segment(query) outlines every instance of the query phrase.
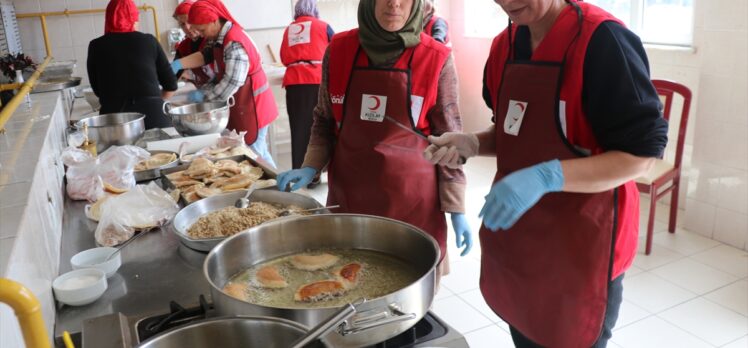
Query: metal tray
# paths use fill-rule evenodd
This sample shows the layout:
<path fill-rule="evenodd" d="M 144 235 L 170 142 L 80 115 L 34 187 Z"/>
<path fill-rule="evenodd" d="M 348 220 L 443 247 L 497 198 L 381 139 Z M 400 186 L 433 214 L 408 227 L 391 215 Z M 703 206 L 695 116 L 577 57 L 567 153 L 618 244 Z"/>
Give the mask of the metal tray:
<path fill-rule="evenodd" d="M 177 157 L 175 160 L 171 162 L 156 168 L 139 171 L 134 171 L 134 175 L 136 182 L 139 182 L 156 179 L 162 176 L 162 170 L 178 166 L 180 164 L 178 156 L 175 152 L 158 150 L 152 150 L 154 151 L 149 151 L 151 155 L 162 153 L 170 153 L 176 155 Z"/>
<path fill-rule="evenodd" d="M 38 93 L 54 91 L 61 90 L 68 88 L 74 87 L 80 85 L 82 78 L 80 77 L 72 77 L 65 79 L 53 80 L 41 81 L 37 82 L 31 92 L 32 93 Z"/>
<path fill-rule="evenodd" d="M 204 239 L 193 239 L 188 236 L 187 231 L 191 225 L 197 221 L 199 217 L 207 213 L 228 207 L 233 206 L 237 199 L 241 198 L 246 192 L 246 190 L 239 190 L 209 197 L 195 202 L 187 206 L 180 210 L 172 221 L 170 228 L 183 244 L 192 249 L 203 251 L 209 251 L 222 241 L 229 237 L 224 237 Z M 250 201 L 272 203 L 276 203 L 288 205 L 292 204 L 307 209 L 323 207 L 319 202 L 312 198 L 298 193 L 283 192 L 269 189 L 255 190 L 250 197 Z M 270 221 L 294 218 L 293 216 L 276 218 Z M 319 210 L 317 214 L 331 213 L 327 210 Z"/>
<path fill-rule="evenodd" d="M 246 160 L 250 162 L 254 166 L 262 168 L 264 173 L 261 179 L 274 179 L 277 177 L 277 173 L 273 167 L 261 160 L 256 160 L 244 155 L 237 156 L 234 156 L 211 160 L 214 162 L 221 160 L 233 160 L 239 162 Z M 176 172 L 182 171 L 188 169 L 191 162 L 184 162 L 180 160 L 181 165 L 161 170 L 162 180 L 162 187 L 166 189 L 176 189 L 175 185 L 168 179 L 167 175 Z M 180 194 L 180 202 L 185 206 L 192 204 L 187 202 Z M 193 203 L 199 202 L 201 200 L 194 202 Z"/>

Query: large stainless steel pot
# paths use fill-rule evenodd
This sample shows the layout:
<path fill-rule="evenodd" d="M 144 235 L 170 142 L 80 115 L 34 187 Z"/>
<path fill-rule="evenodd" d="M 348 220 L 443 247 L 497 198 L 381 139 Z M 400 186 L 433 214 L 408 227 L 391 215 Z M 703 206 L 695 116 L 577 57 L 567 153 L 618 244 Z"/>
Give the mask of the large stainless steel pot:
<path fill-rule="evenodd" d="M 82 129 L 84 124 L 88 124 L 88 134 L 90 139 L 96 142 L 96 147 L 98 154 L 114 145 L 133 145 L 136 141 L 142 137 L 145 131 L 144 121 L 145 115 L 138 113 L 109 113 L 90 117 L 82 119 L 75 124 L 78 129 Z"/>
<path fill-rule="evenodd" d="M 288 348 L 296 340 L 305 334 L 308 330 L 304 326 L 292 321 L 277 318 L 263 317 L 229 317 L 204 320 L 174 329 L 148 340 L 136 347 L 141 348 L 181 348 L 185 347 L 206 348 L 218 347 L 225 348 Z M 317 341 L 306 347 L 313 348 L 330 347 L 323 342 Z"/>
<path fill-rule="evenodd" d="M 172 107 L 169 102 L 165 102 L 163 106 L 164 113 L 169 116 L 175 129 L 183 136 L 189 136 L 209 134 L 222 132 L 226 127 L 228 123 L 230 113 L 229 109 L 234 106 L 234 99 L 232 95 L 226 102 L 210 102 L 190 104 L 177 107 Z"/>
<path fill-rule="evenodd" d="M 402 260 L 420 274 L 419 279 L 406 287 L 382 297 L 371 299 L 356 305 L 357 314 L 325 338 L 335 347 L 361 347 L 384 341 L 408 329 L 424 316 L 432 304 L 436 277 L 435 271 L 440 255 L 438 245 L 432 237 L 412 225 L 381 217 L 347 214 L 327 214 L 292 218 L 266 223 L 238 234 L 222 242 L 209 253 L 204 264 L 204 273 L 211 286 L 211 294 L 216 310 L 223 315 L 258 315 L 290 319 L 312 328 L 336 312 L 337 307 L 306 309 L 266 307 L 242 301 L 223 293 L 222 288 L 232 276 L 256 264 L 272 259 L 309 250 L 330 248 L 371 250 L 386 253 Z"/>

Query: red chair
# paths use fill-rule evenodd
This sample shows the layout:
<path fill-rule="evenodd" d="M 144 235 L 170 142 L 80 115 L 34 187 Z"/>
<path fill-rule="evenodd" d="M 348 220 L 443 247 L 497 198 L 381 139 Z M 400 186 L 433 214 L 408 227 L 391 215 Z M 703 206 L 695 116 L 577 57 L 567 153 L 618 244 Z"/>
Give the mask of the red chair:
<path fill-rule="evenodd" d="M 671 192 L 670 211 L 668 229 L 669 233 L 674 233 L 678 208 L 678 200 L 680 185 L 682 160 L 685 141 L 687 124 L 692 96 L 690 89 L 683 85 L 672 81 L 664 80 L 652 80 L 657 92 L 663 99 L 664 108 L 663 117 L 669 121 L 674 95 L 679 94 L 683 99 L 683 103 L 678 133 L 674 164 L 662 159 L 657 159 L 655 165 L 647 175 L 636 179 L 637 186 L 640 192 L 649 193 L 650 197 L 650 203 L 645 254 L 651 254 L 653 232 L 657 202 L 661 198 Z"/>

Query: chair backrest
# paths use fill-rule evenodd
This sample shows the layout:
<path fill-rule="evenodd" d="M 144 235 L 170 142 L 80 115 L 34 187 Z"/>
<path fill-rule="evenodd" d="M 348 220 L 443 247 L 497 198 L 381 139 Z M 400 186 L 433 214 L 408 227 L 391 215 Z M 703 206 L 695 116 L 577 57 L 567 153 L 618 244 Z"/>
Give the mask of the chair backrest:
<path fill-rule="evenodd" d="M 673 81 L 665 80 L 660 80 L 654 79 L 652 82 L 657 91 L 658 95 L 665 97 L 664 103 L 663 116 L 669 122 L 671 113 L 674 96 L 677 92 L 683 99 L 683 102 L 677 139 L 674 165 L 677 169 L 681 167 L 683 151 L 685 144 L 686 133 L 692 95 L 690 89 L 683 85 Z"/>

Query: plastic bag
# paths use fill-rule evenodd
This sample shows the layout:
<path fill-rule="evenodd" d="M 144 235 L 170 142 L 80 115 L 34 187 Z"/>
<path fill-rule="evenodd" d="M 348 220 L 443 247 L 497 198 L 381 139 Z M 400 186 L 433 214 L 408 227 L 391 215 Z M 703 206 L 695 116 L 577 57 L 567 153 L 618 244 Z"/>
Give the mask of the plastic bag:
<path fill-rule="evenodd" d="M 69 133 L 68 138 L 68 146 L 76 148 L 80 147 L 85 141 L 85 134 L 81 131 L 77 131 Z"/>
<path fill-rule="evenodd" d="M 117 193 L 125 191 L 136 186 L 136 181 L 133 172 L 136 164 L 141 161 L 146 160 L 151 156 L 149 152 L 139 147 L 128 145 L 123 146 L 112 146 L 98 156 L 98 173 L 106 189 Z"/>
<path fill-rule="evenodd" d="M 222 133 L 220 138 L 218 138 L 214 147 L 219 148 L 233 147 L 242 146 L 246 146 L 244 139 L 247 132 L 246 131 L 242 131 L 238 133 L 234 130 L 224 130 Z"/>
<path fill-rule="evenodd" d="M 87 151 L 76 148 L 69 147 L 64 150 L 62 154 L 62 161 L 67 167 L 66 175 L 67 179 L 66 191 L 70 198 L 76 200 L 87 200 L 93 202 L 103 196 L 104 192 L 102 182 L 97 172 L 97 160 L 92 154 Z"/>
<path fill-rule="evenodd" d="M 145 230 L 163 225 L 173 218 L 180 208 L 170 195 L 152 182 L 147 185 L 138 185 L 126 193 L 108 198 L 101 206 L 101 216 L 95 234 L 96 241 L 99 245 L 112 246 L 120 244 L 131 238 L 137 230 Z"/>

